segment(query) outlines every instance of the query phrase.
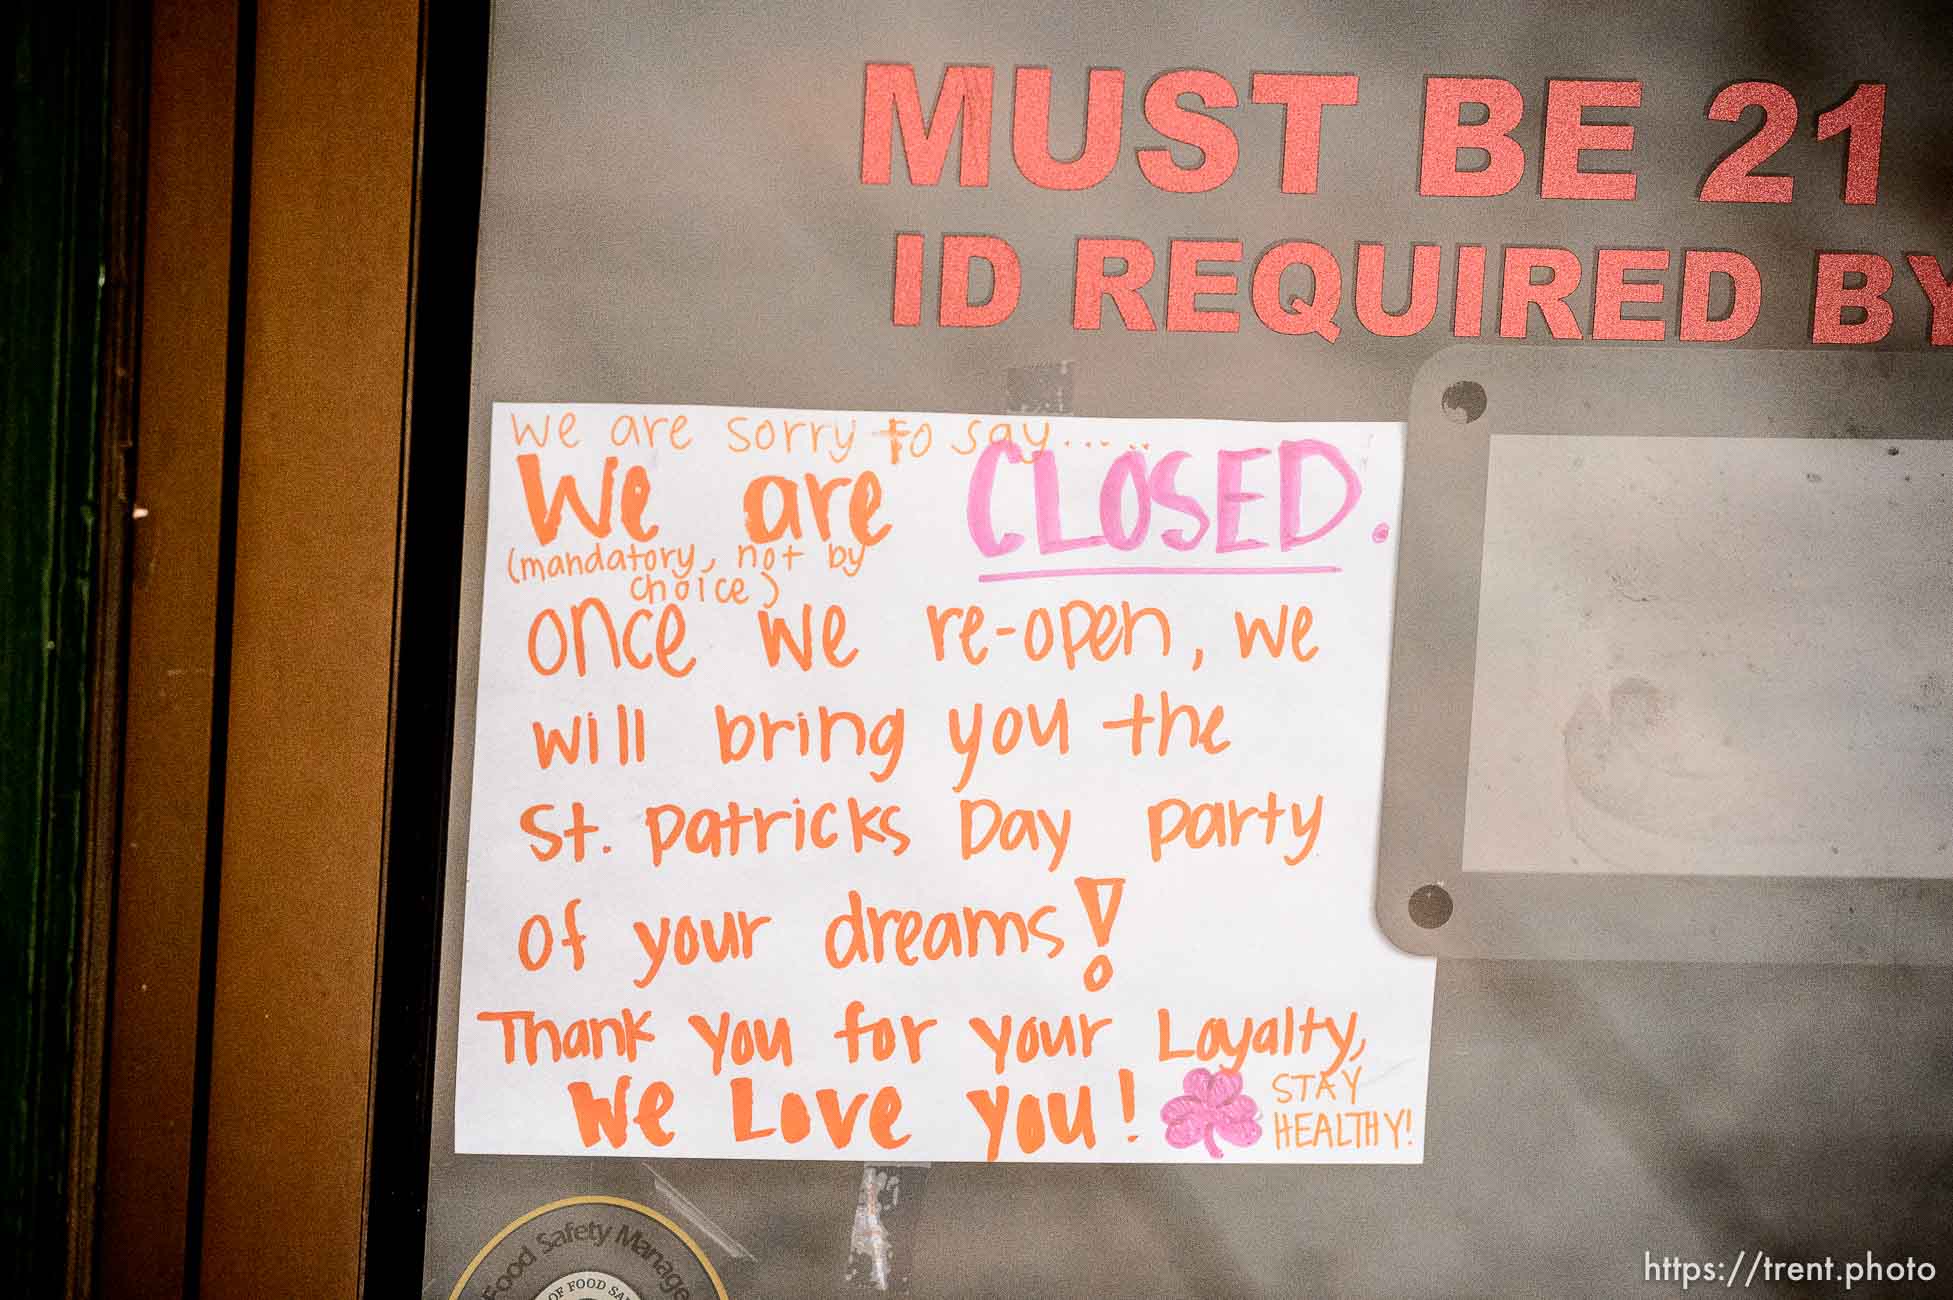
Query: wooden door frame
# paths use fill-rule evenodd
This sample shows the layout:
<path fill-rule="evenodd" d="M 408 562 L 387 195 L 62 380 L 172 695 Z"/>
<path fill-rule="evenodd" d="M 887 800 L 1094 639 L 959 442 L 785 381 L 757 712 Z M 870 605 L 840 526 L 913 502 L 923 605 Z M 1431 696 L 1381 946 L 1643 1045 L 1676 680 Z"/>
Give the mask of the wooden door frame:
<path fill-rule="evenodd" d="M 153 0 L 149 54 L 149 137 L 136 502 L 143 512 L 129 612 L 131 660 L 97 1260 L 100 1294 L 249 1295 L 307 1293 L 395 1295 L 419 1285 L 460 537 L 487 32 L 486 7 L 380 0 L 325 6 L 286 0 Z"/>

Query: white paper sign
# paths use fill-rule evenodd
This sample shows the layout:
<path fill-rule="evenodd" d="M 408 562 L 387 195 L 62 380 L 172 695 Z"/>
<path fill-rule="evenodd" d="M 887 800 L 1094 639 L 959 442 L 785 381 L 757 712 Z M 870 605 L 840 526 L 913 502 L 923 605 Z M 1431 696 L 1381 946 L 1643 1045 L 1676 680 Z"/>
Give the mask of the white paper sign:
<path fill-rule="evenodd" d="M 882 1160 L 1417 1162 L 1422 1156 L 1434 965 L 1391 948 L 1371 918 L 1404 427 L 1396 424 L 1290 424 L 580 404 L 496 406 L 467 882 L 456 1118 L 459 1151 Z"/>

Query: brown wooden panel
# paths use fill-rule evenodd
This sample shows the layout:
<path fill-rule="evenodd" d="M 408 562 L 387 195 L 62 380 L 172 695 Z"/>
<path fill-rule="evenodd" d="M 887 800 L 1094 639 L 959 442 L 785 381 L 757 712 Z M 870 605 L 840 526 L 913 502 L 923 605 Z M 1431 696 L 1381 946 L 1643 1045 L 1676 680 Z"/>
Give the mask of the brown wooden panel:
<path fill-rule="evenodd" d="M 202 1286 L 210 1300 L 293 1293 L 354 1295 L 358 1287 L 385 777 L 410 243 L 418 9 L 410 0 L 333 4 L 264 0 L 258 8 L 231 697 L 212 1053 Z"/>
<path fill-rule="evenodd" d="M 182 1287 L 189 1202 L 207 813 L 222 465 L 234 91 L 237 71 L 235 6 L 156 0 L 152 16 L 137 477 L 129 624 L 123 808 L 100 1211 L 99 1294 L 178 1294 Z"/>

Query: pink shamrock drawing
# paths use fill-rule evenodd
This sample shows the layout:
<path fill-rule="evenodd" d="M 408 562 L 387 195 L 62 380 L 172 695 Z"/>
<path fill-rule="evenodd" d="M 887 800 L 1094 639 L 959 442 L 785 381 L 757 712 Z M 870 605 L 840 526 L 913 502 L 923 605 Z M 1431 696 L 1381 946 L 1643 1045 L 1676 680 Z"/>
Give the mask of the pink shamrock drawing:
<path fill-rule="evenodd" d="M 1224 1069 L 1211 1071 L 1195 1067 L 1183 1078 L 1183 1094 L 1166 1102 L 1160 1116 L 1166 1125 L 1166 1141 L 1175 1148 L 1184 1148 L 1203 1141 L 1211 1157 L 1219 1159 L 1224 1153 L 1214 1140 L 1217 1134 L 1232 1144 L 1245 1147 L 1258 1141 L 1262 1132 L 1258 1119 L 1259 1108 L 1253 1099 L 1242 1093 L 1243 1083 L 1240 1073 Z"/>

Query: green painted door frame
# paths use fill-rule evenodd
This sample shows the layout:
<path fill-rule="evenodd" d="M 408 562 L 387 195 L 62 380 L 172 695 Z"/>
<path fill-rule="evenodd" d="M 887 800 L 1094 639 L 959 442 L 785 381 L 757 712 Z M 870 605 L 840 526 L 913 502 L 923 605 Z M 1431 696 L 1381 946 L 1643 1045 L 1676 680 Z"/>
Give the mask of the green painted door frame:
<path fill-rule="evenodd" d="M 0 1096 L 6 1107 L 0 1152 L 0 1254 L 12 1282 L 35 1294 L 86 1294 L 90 1265 L 106 960 L 115 848 L 126 501 L 132 356 L 133 221 L 139 194 L 139 33 L 134 8 L 106 0 L 10 6 L 1 21 L 12 75 L 0 111 L 0 204 L 6 221 L 0 307 L 0 969 Z"/>

